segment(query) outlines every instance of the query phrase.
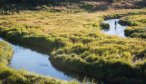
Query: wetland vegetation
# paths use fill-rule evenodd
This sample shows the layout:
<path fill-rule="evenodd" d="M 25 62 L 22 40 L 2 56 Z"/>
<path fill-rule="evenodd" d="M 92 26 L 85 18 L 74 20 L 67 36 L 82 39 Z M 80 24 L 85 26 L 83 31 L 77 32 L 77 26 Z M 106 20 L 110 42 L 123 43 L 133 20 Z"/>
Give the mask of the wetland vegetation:
<path fill-rule="evenodd" d="M 104 80 L 108 81 L 110 83 L 119 83 L 124 84 L 133 83 L 137 84 L 142 83 L 146 83 L 145 79 L 146 77 L 146 58 L 146 24 L 146 9 L 143 8 L 145 0 L 114 0 L 86 1 L 73 1 L 67 0 L 63 1 L 51 2 L 47 5 L 44 6 L 45 3 L 41 2 L 40 1 L 41 5 L 36 3 L 35 6 L 25 7 L 26 4 L 28 4 L 27 0 L 21 0 L 16 4 L 17 0 L 9 6 L 4 2 L 1 8 L 0 21 L 0 36 L 12 41 L 19 42 L 20 44 L 24 44 L 31 45 L 46 49 L 50 55 L 50 59 L 52 63 L 55 67 L 62 68 L 67 71 L 74 73 L 81 74 L 92 78 Z M 25 83 L 23 84 L 37 83 L 60 84 L 69 83 L 73 84 L 78 82 L 68 82 L 61 80 L 56 79 L 37 75 L 22 71 L 12 69 L 7 66 L 8 62 L 12 57 L 12 48 L 6 42 L 1 42 L 0 46 L 2 46 L 1 50 L 5 49 L 6 55 L 5 55 L 3 50 L 0 54 L 0 80 L 4 83 Z M 109 36 L 100 31 L 104 28 L 109 28 L 108 24 L 103 23 L 103 20 L 116 18 L 120 19 L 119 23 L 128 26 L 125 31 L 127 38 L 124 38 L 116 36 Z M 25 2 L 25 4 L 22 5 L 22 2 Z M 16 7 L 20 5 L 23 7 Z M 76 4 L 75 2 L 80 2 Z"/>
<path fill-rule="evenodd" d="M 47 77 L 40 76 L 36 74 L 35 74 L 22 70 L 15 70 L 11 68 L 10 68 L 7 66 L 12 57 L 13 53 L 12 47 L 8 43 L 4 41 L 0 41 L 0 83 L 5 84 L 21 84 L 19 83 L 24 84 L 33 84 L 31 83 L 36 84 L 69 84 L 67 83 L 72 84 L 78 84 L 75 82 L 69 82 L 53 79 L 55 78 Z"/>
<path fill-rule="evenodd" d="M 121 17 L 120 23 L 123 24 L 130 26 L 125 30 L 126 35 L 130 37 L 139 38 L 146 39 L 146 24 L 145 26 L 146 20 L 146 15 L 144 14 L 137 14 L 139 15 L 134 15 L 126 16 L 122 18 Z"/>

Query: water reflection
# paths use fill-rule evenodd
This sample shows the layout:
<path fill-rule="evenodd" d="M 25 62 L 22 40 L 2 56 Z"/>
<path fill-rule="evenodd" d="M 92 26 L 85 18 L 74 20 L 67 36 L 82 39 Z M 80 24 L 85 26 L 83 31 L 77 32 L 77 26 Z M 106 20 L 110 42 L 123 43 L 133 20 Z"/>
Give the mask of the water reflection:
<path fill-rule="evenodd" d="M 69 80 L 73 79 L 73 78 L 66 75 L 62 72 L 61 72 L 54 68 L 48 59 L 48 55 L 46 54 L 42 54 L 35 51 L 33 51 L 30 49 L 25 48 L 17 45 L 13 45 L 14 51 L 14 55 L 10 63 L 10 65 L 12 68 L 19 69 L 25 69 L 31 72 L 33 72 L 47 76 L 49 76 L 65 80 Z"/>
<path fill-rule="evenodd" d="M 119 19 L 112 19 L 108 20 L 104 21 L 104 22 L 109 24 L 110 26 L 111 27 L 107 30 L 102 30 L 105 34 L 112 35 L 114 35 L 122 37 L 126 37 L 125 34 L 124 30 L 125 30 L 127 26 L 123 26 L 118 23 Z"/>
<path fill-rule="evenodd" d="M 51 63 L 49 59 L 48 52 L 47 50 L 38 48 L 27 44 L 28 45 L 23 44 L 23 46 L 21 43 L 21 45 L 14 43 L 9 43 L 13 46 L 14 50 L 14 54 L 12 59 L 9 65 L 11 67 L 17 69 L 25 69 L 31 72 L 37 73 L 42 75 L 49 76 L 60 79 L 65 80 L 82 80 L 84 76 L 85 75 L 77 75 L 80 77 L 76 77 L 75 74 L 71 74 L 71 73 L 67 71 L 66 70 L 64 74 L 64 70 L 63 70 L 59 68 L 56 69 Z M 109 30 L 104 30 L 102 31 L 106 33 L 107 34 L 112 35 L 116 35 L 121 37 L 125 37 L 124 32 L 124 31 L 126 27 L 127 26 L 123 26 L 118 23 L 119 19 L 112 19 L 110 20 L 106 20 L 105 23 L 108 23 L 110 26 Z M 4 40 L 2 39 L 0 38 L 0 40 Z M 91 78 L 90 76 L 89 78 Z"/>
<path fill-rule="evenodd" d="M 20 45 L 15 43 L 11 43 L 14 49 L 14 54 L 12 59 L 9 65 L 11 67 L 17 69 L 25 69 L 31 72 L 37 73 L 42 75 L 49 76 L 60 79 L 65 80 L 81 80 L 83 79 L 85 75 L 81 74 L 76 77 L 75 74 L 71 74 L 71 72 L 66 71 L 59 68 L 58 67 L 56 68 L 51 64 L 50 60 L 48 60 L 49 57 L 47 53 L 48 53 L 48 51 L 44 49 L 41 49 L 37 47 L 32 46 L 27 44 L 28 45 L 23 44 L 22 46 L 22 44 Z M 125 37 L 124 29 L 125 31 L 126 27 L 127 26 L 123 26 L 118 23 L 119 19 L 110 19 L 112 20 L 108 20 L 104 21 L 104 22 L 109 24 L 110 26 L 111 27 L 107 30 L 101 30 L 105 33 L 109 35 L 114 35 L 122 37 Z M 0 40 L 2 40 L 1 37 Z M 93 78 L 91 77 L 90 77 L 88 78 Z M 98 81 L 100 82 L 99 79 Z M 88 80 L 87 82 L 89 82 Z M 105 84 L 105 82 L 103 83 Z"/>
<path fill-rule="evenodd" d="M 24 69 L 34 73 L 37 73 L 42 75 L 49 76 L 60 79 L 65 80 L 75 80 L 76 78 L 72 76 L 70 76 L 58 70 L 51 64 L 50 60 L 48 60 L 49 57 L 46 51 L 45 50 L 30 46 L 23 44 L 25 45 L 20 46 L 20 45 L 13 42 L 9 42 L 12 46 L 14 50 L 14 54 L 12 60 L 10 62 L 9 66 L 16 69 Z M 0 37 L 0 41 L 4 41 L 2 40 L 7 41 L 5 40 L 1 38 Z M 41 52 L 36 52 L 39 51 Z"/>

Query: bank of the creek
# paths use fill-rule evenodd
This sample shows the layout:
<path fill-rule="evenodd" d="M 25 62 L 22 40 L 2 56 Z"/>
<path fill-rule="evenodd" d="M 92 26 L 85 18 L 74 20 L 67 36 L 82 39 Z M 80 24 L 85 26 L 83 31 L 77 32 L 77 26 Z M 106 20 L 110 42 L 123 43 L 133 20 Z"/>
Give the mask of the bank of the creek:
<path fill-rule="evenodd" d="M 34 50 L 32 50 L 36 47 L 32 47 L 34 48 L 32 49 L 31 50 L 32 46 L 29 46 L 25 47 L 24 45 L 22 46 L 18 44 L 6 41 L 13 47 L 13 49 L 14 53 L 9 65 L 12 68 L 19 70 L 19 69 L 23 69 L 29 71 L 33 73 L 36 73 L 41 75 L 48 76 L 56 78 L 63 80 L 75 80 L 76 78 L 72 76 L 70 76 L 66 74 L 65 73 L 58 70 L 52 65 L 49 59 L 50 56 L 49 55 L 44 53 L 38 52 L 39 51 L 38 49 Z M 1 41 L 4 39 L 0 38 Z"/>
<path fill-rule="evenodd" d="M 40 49 L 36 47 L 25 45 L 21 45 L 7 41 L 9 43 L 13 46 L 14 52 L 14 54 L 11 61 L 10 62 L 9 66 L 12 68 L 17 69 L 23 69 L 29 71 L 33 73 L 36 73 L 41 75 L 48 76 L 56 78 L 63 80 L 77 80 L 83 77 L 79 77 L 76 75 L 71 73 L 71 75 L 70 75 L 59 70 L 54 67 L 51 63 L 49 59 L 50 56 L 46 53 L 43 53 L 43 50 Z M 119 19 L 111 19 L 109 20 L 105 20 L 104 22 L 109 24 L 110 26 L 111 27 L 107 30 L 102 30 L 105 34 L 112 35 L 120 36 L 121 37 L 125 37 L 124 31 L 126 27 L 127 26 L 123 26 L 118 23 Z M 115 25 L 115 22 L 117 22 L 117 25 Z M 3 40 L 1 37 L 0 40 Z"/>
<path fill-rule="evenodd" d="M 103 22 L 109 24 L 110 28 L 109 26 L 109 29 L 103 29 L 102 31 L 106 34 L 114 36 L 125 37 L 126 37 L 125 34 L 125 32 L 124 32 L 127 26 L 120 25 L 118 22 L 119 22 L 119 19 L 109 19 L 111 20 L 106 20 Z"/>

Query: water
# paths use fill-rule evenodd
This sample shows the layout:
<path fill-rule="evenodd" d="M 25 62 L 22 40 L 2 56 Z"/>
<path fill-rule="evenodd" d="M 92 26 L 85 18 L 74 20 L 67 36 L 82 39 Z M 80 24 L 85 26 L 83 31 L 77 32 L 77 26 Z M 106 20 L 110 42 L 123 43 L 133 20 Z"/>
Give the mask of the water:
<path fill-rule="evenodd" d="M 49 76 L 57 78 L 64 80 L 71 80 L 74 78 L 70 77 L 62 72 L 59 71 L 55 68 L 54 68 L 48 58 L 49 56 L 47 54 L 43 54 L 32 50 L 27 48 L 21 47 L 23 46 L 13 45 L 14 51 L 14 55 L 10 63 L 10 67 L 17 69 L 23 69 L 27 70 L 31 72 L 33 72 L 47 76 Z"/>
<path fill-rule="evenodd" d="M 0 42 L 1 41 L 4 39 L 0 38 Z"/>
<path fill-rule="evenodd" d="M 110 26 L 109 30 L 102 30 L 104 33 L 109 35 L 122 37 L 126 37 L 125 34 L 124 30 L 128 27 L 127 26 L 123 26 L 118 23 L 119 19 L 112 19 L 104 21 L 104 23 L 108 23 Z M 117 23 L 117 27 L 115 24 L 115 20 Z"/>
<path fill-rule="evenodd" d="M 15 69 L 24 69 L 30 72 L 36 73 L 39 74 L 46 76 L 48 76 L 64 80 L 71 80 L 75 79 L 75 78 L 64 73 L 58 70 L 54 67 L 52 65 L 50 61 L 49 60 L 49 56 L 46 54 L 41 53 L 30 49 L 22 46 L 11 43 L 10 43 L 12 46 L 14 50 L 14 54 L 11 61 L 10 62 L 9 66 Z M 0 38 L 0 42 L 1 41 L 4 39 Z"/>
<path fill-rule="evenodd" d="M 40 53 L 40 50 L 34 49 L 36 50 L 33 50 L 29 48 L 12 43 L 9 43 L 13 46 L 14 52 L 14 54 L 11 61 L 10 62 L 9 66 L 15 69 L 24 69 L 30 72 L 31 72 L 43 75 L 52 77 L 64 80 L 77 80 L 77 78 L 66 74 L 67 73 L 64 73 L 56 69 L 51 63 L 49 59 L 49 55 L 48 54 Z M 117 27 L 115 29 L 115 21 L 119 22 L 119 19 L 110 19 L 112 20 L 107 20 L 103 22 L 110 24 L 108 25 L 110 25 L 110 29 L 108 30 L 101 30 L 105 33 L 109 35 L 114 35 L 122 37 L 125 37 L 124 32 L 124 31 L 126 27 L 127 26 L 123 26 L 117 23 Z M 0 38 L 0 41 L 4 39 Z"/>

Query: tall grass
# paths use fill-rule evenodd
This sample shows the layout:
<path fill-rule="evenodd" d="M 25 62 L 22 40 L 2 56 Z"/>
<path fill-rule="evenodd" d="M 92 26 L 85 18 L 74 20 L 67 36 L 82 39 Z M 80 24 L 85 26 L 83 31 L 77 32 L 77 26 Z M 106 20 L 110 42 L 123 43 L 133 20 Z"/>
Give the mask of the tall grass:
<path fill-rule="evenodd" d="M 145 18 L 146 20 L 146 15 L 144 14 L 140 14 L 136 15 L 132 15 L 121 18 L 120 23 L 123 24 L 130 26 L 125 30 L 126 35 L 130 37 L 141 38 L 146 39 L 146 27 L 145 22 L 146 24 Z"/>
<path fill-rule="evenodd" d="M 78 84 L 78 82 L 73 82 L 75 81 L 71 82 L 72 81 L 68 82 L 59 80 L 54 78 L 48 77 L 40 76 L 36 74 L 33 74 L 23 70 L 16 70 L 12 69 L 7 66 L 12 57 L 13 53 L 12 47 L 7 43 L 5 42 L 0 41 L 0 84 Z"/>
<path fill-rule="evenodd" d="M 146 12 L 143 10 L 127 10 L 120 10 L 115 11 L 111 11 L 94 13 L 75 13 L 77 14 L 71 13 L 70 14 L 64 13 L 59 13 L 41 12 L 43 11 L 35 12 L 25 12 L 9 15 L 2 15 L 0 18 L 0 35 L 10 40 L 13 40 L 18 42 L 25 43 L 33 45 L 44 48 L 47 48 L 51 55 L 51 60 L 54 65 L 58 67 L 62 67 L 67 70 L 82 74 L 96 78 L 105 79 L 111 81 L 120 81 L 126 82 L 126 81 L 130 82 L 133 80 L 137 82 L 141 82 L 145 83 L 144 77 L 146 77 L 145 68 L 145 56 L 146 44 L 145 40 L 141 39 L 124 38 L 120 38 L 115 36 L 108 36 L 104 34 L 100 31 L 101 27 L 100 24 L 105 18 L 104 16 L 108 15 L 115 12 L 113 16 L 107 17 L 106 18 L 120 17 L 124 15 L 135 14 Z M 141 55 L 144 55 L 142 59 Z"/>

